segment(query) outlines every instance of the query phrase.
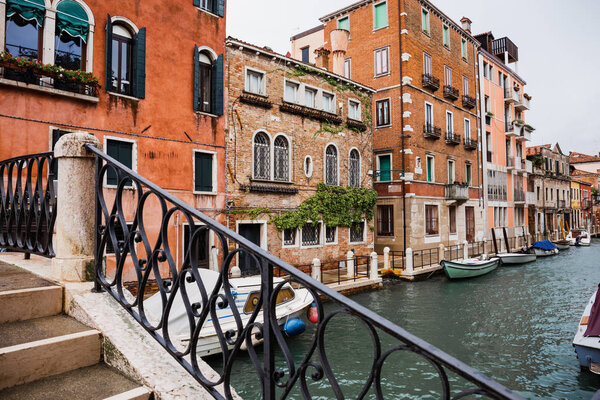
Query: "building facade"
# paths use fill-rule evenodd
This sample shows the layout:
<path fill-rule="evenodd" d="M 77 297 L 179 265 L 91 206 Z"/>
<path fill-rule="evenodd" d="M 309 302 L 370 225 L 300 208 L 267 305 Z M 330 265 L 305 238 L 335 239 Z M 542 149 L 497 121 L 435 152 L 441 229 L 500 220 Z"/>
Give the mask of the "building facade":
<path fill-rule="evenodd" d="M 369 120 L 372 89 L 329 72 L 275 53 L 269 49 L 253 45 L 228 37 L 226 57 L 226 93 L 230 107 L 227 126 L 227 222 L 230 227 L 271 253 L 296 266 L 310 264 L 315 257 L 324 262 L 345 259 L 348 251 L 354 251 L 355 255 L 365 256 L 373 251 L 373 220 L 356 221 L 350 226 L 329 224 L 326 220 L 308 220 L 299 227 L 283 229 L 276 222 L 277 217 L 290 216 L 321 190 L 344 191 L 341 187 L 361 189 L 372 192 L 372 133 Z M 239 259 L 239 265 L 243 275 L 253 268 L 250 260 Z"/>
<path fill-rule="evenodd" d="M 83 131 L 98 138 L 109 155 L 198 209 L 215 218 L 224 207 L 224 178 L 225 152 L 223 106 L 223 62 L 225 31 L 225 1 L 172 0 L 170 8 L 179 10 L 156 17 L 156 7 L 164 7 L 164 2 L 151 0 L 144 3 L 98 0 L 1 0 L 0 5 L 0 49 L 5 51 L 0 59 L 0 160 L 24 154 L 50 151 L 61 136 L 72 131 Z M 177 262 L 181 263 L 182 238 L 189 237 L 186 226 L 173 221 L 171 243 L 177 242 Z M 130 189 L 124 199 L 130 219 L 134 217 L 135 191 Z M 117 181 L 116 173 L 108 171 L 104 187 L 110 194 Z M 146 207 L 160 216 L 160 205 Z M 123 239 L 118 227 L 116 231 L 119 240 Z M 21 57 L 20 65 L 16 65 L 15 57 Z M 110 248 L 107 264 L 111 263 Z"/>
<path fill-rule="evenodd" d="M 314 64 L 316 61 L 316 50 L 320 48 L 324 45 L 324 25 L 319 25 L 315 27 L 291 37 L 291 42 L 292 46 L 291 53 L 291 57 L 306 63 Z"/>
<path fill-rule="evenodd" d="M 528 231 L 528 212 L 527 201 L 533 202 L 532 194 L 527 194 L 527 177 L 532 171 L 532 162 L 526 159 L 526 143 L 531 140 L 531 135 L 534 129 L 525 122 L 525 111 L 529 110 L 531 97 L 525 93 L 525 81 L 510 68 L 518 62 L 518 47 L 507 37 L 495 39 L 491 31 L 475 36 L 481 44 L 479 51 L 480 100 L 482 141 L 483 175 L 485 202 L 487 209 L 488 228 L 506 228 L 508 236 L 520 236 Z"/>
<path fill-rule="evenodd" d="M 481 167 L 478 150 L 477 81 L 477 40 L 428 1 L 410 0 L 390 0 L 386 1 L 361 1 L 327 15 L 320 19 L 324 26 L 325 48 L 334 55 L 328 65 L 343 64 L 346 76 L 377 89 L 373 100 L 374 152 L 375 188 L 379 195 L 375 233 L 376 250 L 380 252 L 386 246 L 394 250 L 432 248 L 441 244 L 450 245 L 484 238 L 484 220 L 481 186 Z M 350 33 L 346 51 L 340 54 L 333 38 L 341 29 Z"/>

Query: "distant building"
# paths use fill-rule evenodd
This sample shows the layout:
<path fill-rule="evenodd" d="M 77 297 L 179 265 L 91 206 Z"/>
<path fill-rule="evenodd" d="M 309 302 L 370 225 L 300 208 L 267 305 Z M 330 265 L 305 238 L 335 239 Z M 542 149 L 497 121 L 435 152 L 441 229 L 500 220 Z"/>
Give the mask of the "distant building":
<path fill-rule="evenodd" d="M 291 57 L 306 63 L 315 64 L 316 60 L 316 55 L 315 51 L 323 46 L 325 42 L 324 35 L 324 25 L 319 25 L 313 28 L 295 35 L 291 37 L 292 47 Z"/>
<path fill-rule="evenodd" d="M 570 152 L 569 156 L 571 166 L 579 170 L 586 171 L 592 173 L 600 173 L 600 156 L 583 154 L 584 153 Z"/>

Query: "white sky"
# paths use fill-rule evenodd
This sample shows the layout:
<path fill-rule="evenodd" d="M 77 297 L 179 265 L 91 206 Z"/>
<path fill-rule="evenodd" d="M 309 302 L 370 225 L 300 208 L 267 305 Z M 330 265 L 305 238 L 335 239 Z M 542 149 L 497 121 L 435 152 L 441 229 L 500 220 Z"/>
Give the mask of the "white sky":
<path fill-rule="evenodd" d="M 519 75 L 527 81 L 526 92 L 533 96 L 531 110 L 525 113 L 525 120 L 537 129 L 529 145 L 559 142 L 564 152 L 575 151 L 591 154 L 600 153 L 600 79 L 598 75 L 600 63 L 600 41 L 597 30 L 600 25 L 600 0 L 433 0 L 434 4 L 455 21 L 466 15 L 473 21 L 474 34 L 491 30 L 497 38 L 508 36 L 519 48 Z M 283 54 L 290 50 L 289 38 L 295 34 L 318 25 L 318 18 L 357 0 L 228 0 L 227 34 L 260 46 L 268 46 Z"/>

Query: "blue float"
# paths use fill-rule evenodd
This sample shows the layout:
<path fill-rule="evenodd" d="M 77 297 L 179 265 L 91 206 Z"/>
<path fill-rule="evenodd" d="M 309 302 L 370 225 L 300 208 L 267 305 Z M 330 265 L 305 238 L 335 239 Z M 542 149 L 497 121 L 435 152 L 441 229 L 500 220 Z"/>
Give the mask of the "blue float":
<path fill-rule="evenodd" d="M 306 324 L 301 319 L 297 318 L 292 318 L 287 321 L 284 325 L 282 329 L 285 334 L 290 337 L 296 336 L 301 334 L 306 330 Z"/>

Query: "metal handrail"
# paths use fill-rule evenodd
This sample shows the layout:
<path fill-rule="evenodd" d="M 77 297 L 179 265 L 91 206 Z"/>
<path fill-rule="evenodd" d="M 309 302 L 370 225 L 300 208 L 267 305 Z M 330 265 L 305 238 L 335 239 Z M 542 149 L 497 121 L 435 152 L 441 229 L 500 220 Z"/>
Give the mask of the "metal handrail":
<path fill-rule="evenodd" d="M 355 318 L 369 329 L 374 357 L 371 361 L 371 372 L 366 379 L 359 398 L 363 398 L 371 390 L 379 400 L 383 398 L 381 370 L 391 354 L 407 351 L 422 357 L 436 368 L 442 384 L 442 399 L 459 398 L 475 393 L 501 399 L 522 399 L 519 395 L 379 315 L 317 281 L 195 209 L 91 145 L 85 145 L 96 157 L 96 225 L 95 290 L 107 290 L 176 360 L 216 399 L 233 398 L 231 384 L 232 365 L 242 346 L 247 346 L 249 355 L 262 387 L 262 399 L 289 398 L 291 390 L 300 390 L 304 398 L 312 398 L 307 379 L 329 385 L 334 398 L 344 398 L 343 390 L 330 365 L 324 341 L 327 324 L 338 315 Z M 317 306 L 318 320 L 316 332 L 311 344 L 301 361 L 293 355 L 278 325 L 275 309 L 277 296 L 286 283 L 304 286 L 309 292 Z M 167 234 L 170 221 L 177 212 L 182 213 L 191 230 L 198 226 L 198 231 L 212 231 L 219 239 L 220 250 L 219 260 L 220 274 L 212 293 L 208 293 L 200 276 L 194 254 L 200 235 L 193 232 L 185 252 L 185 258 L 180 270 L 173 260 Z M 222 331 L 216 312 L 236 303 L 228 281 L 233 259 L 244 255 L 253 260 L 259 270 L 261 279 L 260 297 L 247 323 L 243 325 L 236 307 L 230 307 L 238 330 Z M 191 299 L 183 292 L 190 330 L 190 341 L 183 350 L 167 335 L 171 301 L 186 283 L 198 285 L 202 299 Z M 203 374 L 196 350 L 200 332 L 210 313 L 222 352 L 223 371 L 215 380 Z M 151 273 L 155 273 L 163 306 L 159 324 L 151 324 L 144 310 L 143 303 L 146 283 Z M 160 230 L 155 244 L 150 245 L 143 214 L 148 198 L 155 198 L 160 204 Z M 132 263 L 138 280 L 137 297 L 133 300 L 124 294 L 122 284 L 125 262 Z M 130 193 L 132 186 L 137 194 L 136 212 L 130 230 L 127 226 L 121 199 L 125 192 Z M 103 267 L 103 257 L 107 239 L 114 242 L 117 269 L 113 278 L 108 277 Z M 103 180 L 110 168 L 116 173 L 118 184 L 110 208 L 104 196 Z M 454 372 L 476 386 L 461 390 L 451 387 L 446 370 Z M 278 268 L 290 277 L 273 287 L 273 268 Z M 126 239 L 120 248 L 116 241 L 114 225 L 120 224 Z M 275 361 L 275 346 L 282 352 L 286 368 L 280 368 Z M 261 359 L 252 345 L 252 338 L 264 341 Z M 325 315 L 324 300 L 332 301 L 339 307 Z M 170 278 L 161 277 L 159 263 L 168 264 Z M 398 341 L 390 348 L 382 338 L 383 333 Z M 267 318 L 262 317 L 261 305 L 266 310 Z M 238 246 L 231 252 L 230 245 Z M 217 389 L 222 384 L 222 393 Z"/>

